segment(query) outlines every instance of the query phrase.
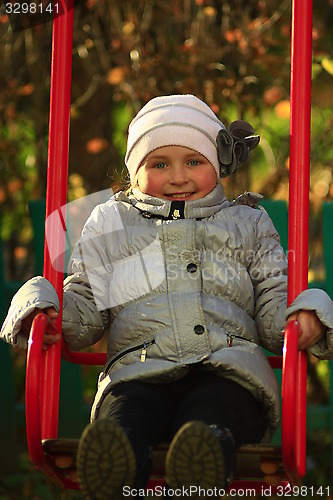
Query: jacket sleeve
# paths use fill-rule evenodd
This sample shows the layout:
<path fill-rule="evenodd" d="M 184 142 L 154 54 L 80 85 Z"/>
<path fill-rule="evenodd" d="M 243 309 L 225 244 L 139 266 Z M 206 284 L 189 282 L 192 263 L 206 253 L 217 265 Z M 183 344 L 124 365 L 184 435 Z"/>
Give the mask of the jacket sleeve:
<path fill-rule="evenodd" d="M 266 212 L 262 211 L 257 219 L 256 230 L 256 244 L 254 250 L 252 259 L 248 270 L 250 274 L 254 288 L 255 309 L 254 313 L 254 317 L 262 346 L 271 352 L 281 355 L 283 343 L 283 329 L 285 325 L 285 313 L 287 306 L 287 261 L 283 249 L 280 244 L 280 238 L 271 220 Z"/>
<path fill-rule="evenodd" d="M 333 302 L 326 292 L 320 289 L 308 289 L 300 293 L 286 311 L 286 318 L 291 314 L 303 310 L 315 311 L 320 320 L 327 328 L 326 335 L 317 343 L 307 350 L 315 356 L 321 359 L 333 359 Z"/>
<path fill-rule="evenodd" d="M 64 283 L 64 291 L 63 318 L 62 322 L 64 339 L 71 350 L 77 351 L 94 344 L 101 339 L 109 323 L 109 314 L 108 310 L 104 310 L 100 311 L 97 307 L 88 276 L 86 272 L 77 271 L 66 279 Z"/>
<path fill-rule="evenodd" d="M 21 348 L 27 348 L 27 338 L 21 330 L 22 324 L 22 320 L 28 316 L 37 308 L 44 309 L 52 306 L 59 312 L 59 300 L 55 290 L 51 283 L 45 278 L 38 276 L 26 282 L 13 297 L 9 310 L 1 329 L 1 338 L 14 346 Z"/>
<path fill-rule="evenodd" d="M 100 306 L 101 300 L 96 302 L 96 296 L 103 296 L 108 281 L 100 278 L 105 276 L 100 271 L 96 276 L 105 287 L 96 294 L 95 269 L 105 269 L 104 247 L 103 226 L 98 208 L 93 213 L 85 227 L 81 238 L 75 248 L 71 258 L 69 271 L 71 274 L 64 282 L 62 333 L 69 348 L 73 350 L 79 350 L 95 343 L 101 339 L 109 323 L 109 312 L 107 307 Z M 22 348 L 27 348 L 27 338 L 21 330 L 22 320 L 37 308 L 43 309 L 52 306 L 58 311 L 60 306 L 58 297 L 54 288 L 48 280 L 42 277 L 36 277 L 24 284 L 13 298 L 9 311 L 1 330 L 1 337 L 8 342 Z M 95 286 L 93 294 L 92 280 Z"/>
<path fill-rule="evenodd" d="M 92 213 L 83 229 L 82 235 L 75 247 L 69 263 L 69 275 L 64 284 L 63 327 L 64 338 L 69 347 L 73 350 L 79 350 L 95 343 L 101 339 L 110 321 L 108 302 L 109 269 L 110 263 L 106 246 L 104 214 L 99 205 Z"/>
<path fill-rule="evenodd" d="M 89 281 L 85 273 L 76 273 L 65 280 L 63 303 L 63 318 L 62 323 L 64 339 L 71 350 L 79 350 L 95 343 L 100 340 L 108 324 L 108 311 L 97 311 Z M 58 312 L 60 306 L 58 297 L 53 286 L 45 277 L 35 277 L 25 283 L 13 297 L 9 310 L 1 329 L 1 338 L 16 347 L 23 349 L 27 348 L 27 337 L 22 331 L 22 320 L 28 316 L 36 309 L 44 309 L 53 306 Z"/>
<path fill-rule="evenodd" d="M 327 328 L 326 336 L 308 350 L 318 358 L 325 359 L 333 358 L 333 304 L 331 299 L 323 290 L 311 289 L 301 292 L 287 309 L 287 261 L 279 241 L 279 237 L 270 218 L 263 211 L 257 225 L 257 247 L 254 260 L 251 264 L 251 276 L 254 284 L 255 294 L 255 318 L 262 346 L 272 352 L 280 355 L 283 342 L 283 331 L 287 317 L 292 313 L 302 310 L 311 310 L 315 312 L 321 321 Z"/>

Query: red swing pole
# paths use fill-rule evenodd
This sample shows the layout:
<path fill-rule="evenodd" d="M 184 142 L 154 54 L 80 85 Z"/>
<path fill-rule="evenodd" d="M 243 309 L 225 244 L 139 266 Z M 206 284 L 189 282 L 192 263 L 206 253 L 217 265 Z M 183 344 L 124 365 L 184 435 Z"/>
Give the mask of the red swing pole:
<path fill-rule="evenodd" d="M 65 225 L 60 209 L 67 204 L 67 197 L 69 138 L 72 70 L 73 24 L 74 10 L 73 0 L 61 0 L 63 14 L 55 17 L 53 23 L 53 33 L 51 79 L 50 108 L 48 159 L 46 200 L 46 219 L 57 210 L 63 222 L 63 226 L 55 224 L 53 229 L 48 231 L 45 239 L 44 260 L 44 277 L 50 281 L 56 290 L 61 304 L 62 304 L 64 271 L 58 269 L 64 269 Z M 41 428 L 42 438 L 55 438 L 58 433 L 61 345 L 60 343 L 51 347 L 44 355 L 44 378 L 47 383 L 42 384 Z M 51 245 L 53 253 L 55 248 L 63 263 L 57 263 L 57 270 L 52 265 L 49 252 Z M 56 326 L 61 333 L 62 310 L 60 310 Z"/>
<path fill-rule="evenodd" d="M 44 269 L 43 274 L 53 285 L 57 293 L 61 305 L 58 318 L 55 323 L 58 331 L 62 332 L 62 317 L 63 285 L 66 243 L 66 216 L 69 144 L 71 91 L 74 0 L 60 0 L 61 4 L 54 0 L 54 12 L 52 45 L 49 132 L 46 205 L 46 234 L 44 252 Z M 31 329 L 28 350 L 26 376 L 26 422 L 28 447 L 32 461 L 48 475 L 52 475 L 54 480 L 58 480 L 57 474 L 47 466 L 41 440 L 58 438 L 61 353 L 68 361 L 90 364 L 105 364 L 106 353 L 71 353 L 64 342 L 50 346 L 47 351 L 42 351 L 42 339 L 48 320 L 43 313 L 35 318 Z M 63 484 L 64 478 L 59 481 Z"/>
<path fill-rule="evenodd" d="M 52 41 L 51 74 L 49 130 L 46 205 L 46 234 L 44 252 L 44 269 L 43 274 L 53 285 L 57 293 L 61 305 L 58 318 L 55 323 L 58 331 L 62 332 L 62 317 L 63 285 L 66 243 L 66 215 L 68 172 L 71 92 L 74 0 L 61 0 L 61 5 L 55 0 Z M 41 440 L 58 438 L 58 433 L 61 351 L 69 361 L 91 364 L 105 364 L 106 353 L 71 353 L 64 343 L 50 346 L 47 351 L 42 351 L 42 338 L 47 322 L 45 315 L 39 315 L 33 322 L 29 341 L 26 376 L 26 424 L 29 453 L 34 463 L 57 481 L 57 474 L 47 466 Z M 63 484 L 63 478 L 59 481 Z"/>
<path fill-rule="evenodd" d="M 65 206 L 67 202 L 68 167 L 71 91 L 74 0 L 61 0 L 62 11 L 61 15 L 55 15 L 53 23 L 50 104 L 48 156 L 46 205 L 46 219 L 57 210 L 63 225 L 55 223 L 53 228 L 48 228 L 44 251 L 44 277 L 50 281 L 55 288 L 61 304 L 63 295 L 65 232 L 65 222 L 60 208 Z M 60 378 L 61 343 L 51 347 L 43 353 L 44 364 L 41 400 L 41 439 L 58 437 L 59 396 Z M 52 246 L 52 254 L 57 254 L 62 262 L 57 261 L 56 270 L 52 264 L 49 250 Z M 59 332 L 61 332 L 62 318 L 62 310 L 60 310 L 56 325 Z"/>
<path fill-rule="evenodd" d="M 64 270 L 65 226 L 64 221 L 65 217 L 60 208 L 66 206 L 67 198 L 67 187 L 70 113 L 73 23 L 73 0 L 61 0 L 61 13 L 55 11 L 53 23 L 51 70 L 49 133 L 46 203 L 46 219 L 49 223 L 47 228 L 44 252 L 44 276 L 53 284 L 62 304 Z M 49 347 L 47 351 L 42 350 L 43 335 L 48 321 L 46 314 L 40 314 L 33 321 L 28 344 L 26 375 L 26 422 L 27 442 L 30 456 L 34 464 L 57 484 L 71 488 L 75 487 L 70 479 L 62 476 L 47 462 L 41 440 L 57 438 L 58 434 L 60 379 L 61 343 Z M 60 309 L 56 327 L 61 333 L 62 317 L 62 310 Z M 51 255 L 57 255 L 57 261 L 52 265 Z M 56 212 L 58 217 L 49 217 Z M 53 5 L 59 7 L 59 3 Z"/>
<path fill-rule="evenodd" d="M 292 302 L 300 292 L 308 288 L 308 248 L 309 226 L 309 193 L 310 159 L 311 107 L 312 34 L 312 0 L 293 0 L 292 5 L 291 62 L 290 115 L 290 142 L 289 217 L 288 250 L 288 305 Z M 305 352 L 298 352 L 297 357 L 297 365 L 295 369 L 298 390 L 296 392 L 296 408 L 292 422 L 282 416 L 282 437 L 288 434 L 293 438 L 293 443 L 283 443 L 283 457 L 285 468 L 289 476 L 297 475 L 301 477 L 305 475 L 306 467 L 306 395 L 307 361 Z M 283 415 L 289 409 L 282 406 Z"/>

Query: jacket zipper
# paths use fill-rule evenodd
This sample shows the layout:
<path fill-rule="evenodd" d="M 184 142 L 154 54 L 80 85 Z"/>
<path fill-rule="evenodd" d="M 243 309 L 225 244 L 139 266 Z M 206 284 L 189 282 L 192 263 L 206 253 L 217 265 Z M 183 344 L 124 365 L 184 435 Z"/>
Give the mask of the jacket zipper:
<path fill-rule="evenodd" d="M 145 362 L 147 354 L 147 348 L 151 345 L 155 344 L 155 339 L 151 339 L 151 340 L 146 341 L 141 344 L 134 346 L 131 347 L 119 353 L 112 358 L 106 366 L 104 372 L 105 373 L 107 373 L 115 363 L 121 359 L 121 358 L 130 353 L 138 350 L 141 349 L 141 353 L 140 360 L 141 362 Z"/>
<path fill-rule="evenodd" d="M 229 347 L 231 347 L 233 343 L 234 338 L 235 339 L 246 340 L 248 340 L 243 337 L 230 334 L 226 334 L 228 338 L 227 345 Z"/>

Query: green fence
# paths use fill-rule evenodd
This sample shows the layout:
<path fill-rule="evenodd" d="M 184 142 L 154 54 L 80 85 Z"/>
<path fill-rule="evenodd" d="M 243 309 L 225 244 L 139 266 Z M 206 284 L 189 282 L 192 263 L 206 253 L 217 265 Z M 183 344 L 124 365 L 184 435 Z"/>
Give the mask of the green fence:
<path fill-rule="evenodd" d="M 13 349 L 4 342 L 0 342 L 0 399 L 2 409 L 0 413 L 0 463 L 2 472 L 10 472 L 17 470 L 20 438 L 25 433 L 24 405 L 17 403 L 15 396 L 13 361 Z M 82 367 L 62 361 L 59 435 L 66 437 L 79 437 L 89 417 L 89 407 L 84 401 L 82 375 Z M 315 285 L 323 289 L 333 297 L 333 233 L 332 229 L 333 213 L 333 203 L 325 203 L 323 208 L 322 226 L 326 280 Z M 37 274 L 42 274 L 44 243 L 44 231 L 45 201 L 36 201 L 30 204 L 30 211 L 34 234 L 35 268 Z M 329 406 L 308 406 L 308 429 L 325 429 L 330 430 L 333 436 L 333 362 L 330 361 L 330 381 L 331 393 Z M 286 202 L 280 201 L 265 200 L 261 203 L 270 215 L 280 235 L 283 247 L 287 249 L 288 231 L 288 218 Z M 0 322 L 4 319 L 11 298 L 21 283 L 7 283 L 4 278 L 4 261 L 0 242 Z"/>

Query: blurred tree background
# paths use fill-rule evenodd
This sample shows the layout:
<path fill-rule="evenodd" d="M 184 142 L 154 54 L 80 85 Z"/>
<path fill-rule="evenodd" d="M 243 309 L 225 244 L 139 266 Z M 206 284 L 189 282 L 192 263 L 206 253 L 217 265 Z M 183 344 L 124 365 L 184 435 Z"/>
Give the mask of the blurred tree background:
<path fill-rule="evenodd" d="M 235 197 L 246 189 L 261 192 L 264 196 L 288 200 L 290 38 L 290 0 L 169 0 L 82 0 L 75 3 L 69 183 L 71 199 L 109 187 L 121 186 L 126 172 L 123 161 L 128 123 L 135 113 L 152 97 L 172 93 L 192 93 L 206 101 L 226 125 L 238 117 L 249 120 L 261 136 L 260 146 L 253 154 L 251 163 L 225 182 L 229 198 Z M 7 17 L 2 9 L 0 28 L 0 76 L 1 84 L 0 107 L 0 208 L 3 241 L 27 244 L 31 239 L 31 228 L 27 213 L 27 201 L 45 196 L 46 176 L 51 37 L 51 22 L 13 33 Z M 313 51 L 313 88 L 311 178 L 311 215 L 316 218 L 323 200 L 333 197 L 332 171 L 333 138 L 331 133 L 333 96 L 332 87 L 333 64 L 332 47 L 333 0 L 315 0 L 314 5 Z M 17 279 L 18 266 L 7 267 L 8 279 Z"/>
<path fill-rule="evenodd" d="M 81 0 L 75 4 L 70 159 L 70 198 L 120 185 L 126 173 L 123 161 L 128 123 L 135 113 L 152 97 L 172 93 L 192 93 L 206 101 L 226 125 L 236 118 L 248 119 L 261 135 L 261 143 L 248 168 L 244 168 L 225 182 L 229 198 L 249 189 L 260 192 L 267 197 L 288 199 L 290 40 L 290 0 L 278 2 L 271 0 L 170 0 L 122 0 Z M 0 28 L 0 76 L 1 82 L 0 111 L 1 122 L 0 137 L 0 206 L 2 222 L 2 238 L 7 241 L 15 236 L 19 241 L 28 242 L 31 237 L 30 223 L 21 224 L 27 214 L 27 200 L 44 197 L 46 176 L 51 37 L 51 22 L 13 33 L 7 17 L 2 14 Z M 317 0 L 314 4 L 313 52 L 313 88 L 311 178 L 311 202 L 312 216 L 319 212 L 322 201 L 333 196 L 332 171 L 333 152 L 332 117 L 333 34 L 330 28 L 333 20 L 333 0 Z M 11 280 L 15 275 L 15 269 L 8 269 Z"/>
<path fill-rule="evenodd" d="M 270 198 L 288 200 L 290 40 L 291 0 L 79 0 L 75 2 L 69 181 L 69 200 L 111 187 L 115 189 L 123 186 L 126 173 L 123 160 L 126 147 L 127 126 L 133 116 L 152 97 L 173 93 L 193 93 L 206 102 L 226 125 L 238 118 L 249 120 L 261 137 L 260 146 L 253 152 L 251 163 L 225 182 L 228 197 L 232 198 L 247 190 L 256 191 Z M 52 24 L 50 22 L 20 31 L 13 30 L 2 5 L 0 12 L 0 202 L 1 238 L 5 246 L 7 280 L 21 281 L 33 275 L 32 231 L 28 210 L 28 201 L 45 197 Z M 333 198 L 332 166 L 333 162 L 333 90 L 333 0 L 315 0 L 314 5 L 313 44 L 313 65 L 310 216 L 310 279 L 321 280 L 323 276 L 320 219 L 322 202 Z M 327 363 L 320 363 L 320 371 L 315 365 L 310 397 L 323 401 L 328 399 Z"/>

